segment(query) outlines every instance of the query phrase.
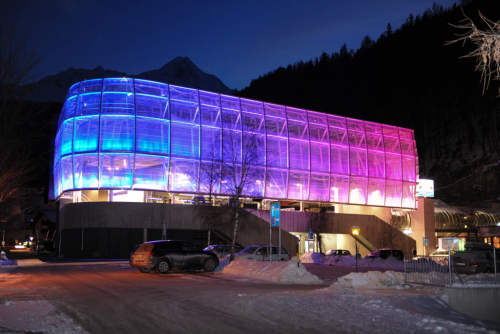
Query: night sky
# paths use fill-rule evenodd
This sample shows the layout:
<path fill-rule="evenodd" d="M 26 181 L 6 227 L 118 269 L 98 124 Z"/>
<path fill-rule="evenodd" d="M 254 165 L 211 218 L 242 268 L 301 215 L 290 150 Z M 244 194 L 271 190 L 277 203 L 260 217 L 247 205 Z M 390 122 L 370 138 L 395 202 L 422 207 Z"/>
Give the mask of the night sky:
<path fill-rule="evenodd" d="M 296 1 L 292 0 L 206 1 L 50 0 L 0 0 L 0 18 L 4 26 L 14 24 L 18 35 L 28 37 L 31 46 L 35 45 L 43 60 L 38 70 L 39 78 L 66 70 L 71 67 L 92 69 L 98 66 L 131 74 L 136 74 L 161 67 L 178 56 L 187 56 L 203 71 L 216 75 L 230 88 L 241 89 L 250 84 L 251 80 L 273 69 L 301 60 L 307 61 L 324 53 L 338 52 L 344 41 L 350 49 L 358 49 L 365 34 L 375 40 L 384 32 L 389 22 L 395 31 L 411 14 L 416 15 L 431 7 L 435 0 L 364 0 Z M 446 8 L 459 0 L 441 0 L 436 2 Z"/>

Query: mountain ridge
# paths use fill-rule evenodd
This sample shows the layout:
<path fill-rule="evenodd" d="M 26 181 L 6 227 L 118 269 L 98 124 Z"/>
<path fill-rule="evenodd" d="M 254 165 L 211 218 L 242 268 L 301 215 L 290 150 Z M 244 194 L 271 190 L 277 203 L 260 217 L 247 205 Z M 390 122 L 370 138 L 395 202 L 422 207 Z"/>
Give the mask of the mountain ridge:
<path fill-rule="evenodd" d="M 27 99 L 38 102 L 64 102 L 68 89 L 75 83 L 85 80 L 112 77 L 126 77 L 149 80 L 187 87 L 206 90 L 226 94 L 231 94 L 235 92 L 226 86 L 218 77 L 212 74 L 208 74 L 199 69 L 188 57 L 182 57 L 178 56 L 159 69 L 146 71 L 135 75 L 131 75 L 124 72 L 104 69 L 101 65 L 93 69 L 75 68 L 69 68 L 57 74 L 47 76 L 34 83 L 31 83 L 24 86 L 27 90 L 31 92 Z"/>

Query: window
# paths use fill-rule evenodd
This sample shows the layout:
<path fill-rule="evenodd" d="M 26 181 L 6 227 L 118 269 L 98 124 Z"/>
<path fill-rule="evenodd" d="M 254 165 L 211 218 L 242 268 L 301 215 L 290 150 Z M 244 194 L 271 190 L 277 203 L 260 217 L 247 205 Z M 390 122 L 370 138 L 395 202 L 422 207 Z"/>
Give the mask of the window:
<path fill-rule="evenodd" d="M 185 251 L 193 251 L 196 249 L 191 245 L 186 243 L 182 243 L 181 246 L 182 246 L 182 250 Z"/>
<path fill-rule="evenodd" d="M 260 253 L 259 255 L 266 255 L 268 254 L 268 250 L 267 247 L 261 247 L 257 252 L 257 254 Z"/>
<path fill-rule="evenodd" d="M 166 251 L 180 251 L 182 250 L 180 244 L 176 242 L 169 242 L 167 243 L 163 243 L 159 248 L 159 250 Z"/>

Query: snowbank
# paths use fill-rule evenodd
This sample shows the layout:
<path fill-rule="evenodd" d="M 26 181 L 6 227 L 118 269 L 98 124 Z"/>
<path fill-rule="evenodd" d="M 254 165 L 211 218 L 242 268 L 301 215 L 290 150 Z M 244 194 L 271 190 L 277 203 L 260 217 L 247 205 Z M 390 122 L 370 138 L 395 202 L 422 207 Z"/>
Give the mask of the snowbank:
<path fill-rule="evenodd" d="M 223 273 L 265 280 L 267 281 L 285 283 L 312 284 L 323 284 L 323 281 L 316 276 L 307 271 L 303 265 L 297 266 L 296 256 L 289 261 L 277 262 L 260 261 L 245 259 L 240 259 L 232 262 L 224 267 Z"/>
<path fill-rule="evenodd" d="M 380 268 L 395 270 L 404 270 L 404 266 L 403 262 L 393 257 L 390 257 L 386 259 L 376 258 L 358 258 L 357 263 L 357 267 Z M 354 255 L 348 256 L 332 255 L 322 257 L 324 265 L 325 264 L 343 266 L 356 266 L 356 260 Z"/>
<path fill-rule="evenodd" d="M 320 253 L 312 252 L 307 252 L 309 253 L 305 253 L 300 257 L 300 261 L 303 263 L 309 263 L 322 264 L 324 263 L 323 259 L 324 255 Z"/>
<path fill-rule="evenodd" d="M 342 277 L 338 279 L 337 283 L 332 284 L 331 289 L 336 287 L 338 285 L 348 287 L 366 289 L 404 289 L 404 287 L 400 284 L 404 283 L 404 273 L 399 272 L 387 271 L 383 273 L 379 271 L 370 271 L 366 273 L 351 273 Z"/>

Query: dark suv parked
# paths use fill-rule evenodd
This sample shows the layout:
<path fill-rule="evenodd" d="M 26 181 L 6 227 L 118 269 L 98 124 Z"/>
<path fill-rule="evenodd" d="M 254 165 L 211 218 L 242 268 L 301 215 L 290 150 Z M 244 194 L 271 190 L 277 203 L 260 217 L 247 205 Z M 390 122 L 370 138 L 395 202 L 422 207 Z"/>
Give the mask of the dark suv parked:
<path fill-rule="evenodd" d="M 198 270 L 202 269 L 207 272 L 212 272 L 219 265 L 219 261 L 215 253 L 208 251 L 202 251 L 197 249 L 188 243 L 180 240 L 160 240 L 147 242 L 142 244 L 131 254 L 130 265 L 137 268 L 144 273 L 149 273 L 151 269 L 155 269 L 161 274 L 165 274 L 171 269 L 193 269 Z"/>
<path fill-rule="evenodd" d="M 379 249 L 374 251 L 370 254 L 365 257 L 368 258 L 374 258 L 378 257 L 382 259 L 386 259 L 391 256 L 391 252 L 394 257 L 399 260 L 404 260 L 404 255 L 402 251 L 400 250 L 390 249 L 386 248 L 384 249 Z"/>

